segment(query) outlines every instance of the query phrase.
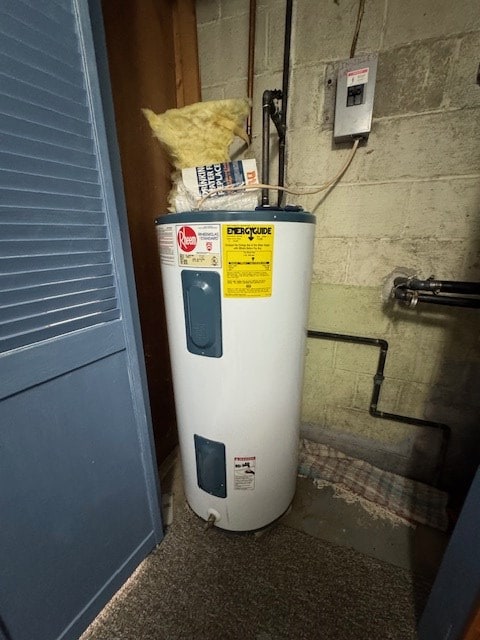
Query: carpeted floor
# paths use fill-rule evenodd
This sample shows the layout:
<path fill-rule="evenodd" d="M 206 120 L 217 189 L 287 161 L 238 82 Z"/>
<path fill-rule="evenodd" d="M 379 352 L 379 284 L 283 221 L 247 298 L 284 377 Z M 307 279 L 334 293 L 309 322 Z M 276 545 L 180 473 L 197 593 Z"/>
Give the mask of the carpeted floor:
<path fill-rule="evenodd" d="M 202 522 L 186 508 L 177 516 L 164 541 L 147 559 L 83 636 L 83 640 L 414 640 L 415 626 L 431 585 L 422 578 L 414 578 L 406 571 L 367 557 L 347 548 L 337 547 L 279 524 L 260 536 L 227 534 L 216 530 L 204 531 Z"/>

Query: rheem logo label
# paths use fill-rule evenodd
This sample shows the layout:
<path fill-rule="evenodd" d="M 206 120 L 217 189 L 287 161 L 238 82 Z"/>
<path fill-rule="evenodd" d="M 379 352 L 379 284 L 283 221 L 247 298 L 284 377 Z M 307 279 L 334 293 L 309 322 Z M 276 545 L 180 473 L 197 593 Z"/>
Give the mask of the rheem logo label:
<path fill-rule="evenodd" d="M 188 253 L 194 250 L 197 244 L 197 236 L 193 228 L 187 226 L 183 226 L 178 230 L 177 237 L 177 241 L 179 246 L 181 250 Z"/>

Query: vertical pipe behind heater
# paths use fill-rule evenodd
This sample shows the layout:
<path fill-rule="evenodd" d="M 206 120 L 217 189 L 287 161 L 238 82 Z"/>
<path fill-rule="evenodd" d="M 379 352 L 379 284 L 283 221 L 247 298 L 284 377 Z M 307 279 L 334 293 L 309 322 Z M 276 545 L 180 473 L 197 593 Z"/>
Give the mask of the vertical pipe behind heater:
<path fill-rule="evenodd" d="M 291 39 L 292 27 L 292 18 L 293 0 L 287 0 L 285 22 L 284 50 L 283 67 L 282 94 L 281 125 L 281 133 L 279 143 L 278 186 L 284 186 L 285 178 L 285 153 L 286 141 L 287 119 L 287 108 L 289 88 L 290 62 Z M 278 193 L 277 205 L 280 208 L 283 202 L 284 192 L 280 191 Z"/>
<path fill-rule="evenodd" d="M 255 42 L 256 20 L 256 0 L 250 0 L 249 19 L 249 33 L 248 56 L 247 96 L 250 102 L 250 109 L 246 129 L 250 144 L 252 140 L 252 125 L 253 103 L 254 68 L 255 60 Z"/>

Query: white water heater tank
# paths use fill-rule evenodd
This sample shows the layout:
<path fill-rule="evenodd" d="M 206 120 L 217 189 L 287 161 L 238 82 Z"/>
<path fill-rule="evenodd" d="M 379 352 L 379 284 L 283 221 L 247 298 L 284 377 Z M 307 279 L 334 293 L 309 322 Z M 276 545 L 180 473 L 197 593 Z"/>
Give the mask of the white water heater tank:
<path fill-rule="evenodd" d="M 215 526 L 231 531 L 247 531 L 262 528 L 281 516 L 289 507 L 295 492 L 304 357 L 315 223 L 315 216 L 301 211 L 258 210 L 245 212 L 213 211 L 163 215 L 156 220 L 159 245 L 178 428 L 186 498 L 193 511 L 205 520 L 214 520 Z"/>

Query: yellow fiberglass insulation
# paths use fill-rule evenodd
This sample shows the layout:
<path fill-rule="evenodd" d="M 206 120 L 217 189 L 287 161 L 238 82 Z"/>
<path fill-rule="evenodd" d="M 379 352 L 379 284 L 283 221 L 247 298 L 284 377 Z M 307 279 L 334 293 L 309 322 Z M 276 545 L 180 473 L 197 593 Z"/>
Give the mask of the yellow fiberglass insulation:
<path fill-rule="evenodd" d="M 249 112 L 249 102 L 245 99 L 229 99 L 203 102 L 197 103 L 176 109 L 171 109 L 159 115 L 148 109 L 142 109 L 152 129 L 154 134 L 166 149 L 175 168 L 179 170 L 189 167 L 199 166 L 225 162 L 229 161 L 229 148 L 235 136 L 239 136 L 248 143 L 248 138 L 243 128 L 244 121 Z"/>

